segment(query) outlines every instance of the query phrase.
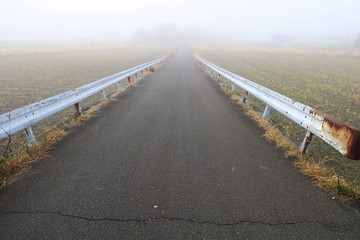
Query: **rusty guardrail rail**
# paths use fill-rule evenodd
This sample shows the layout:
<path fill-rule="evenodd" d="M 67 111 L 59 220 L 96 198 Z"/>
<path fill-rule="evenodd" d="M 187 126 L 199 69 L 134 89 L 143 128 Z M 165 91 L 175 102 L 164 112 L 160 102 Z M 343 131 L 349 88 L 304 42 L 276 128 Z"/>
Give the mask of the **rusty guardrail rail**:
<path fill-rule="evenodd" d="M 101 79 L 78 88 L 66 92 L 23 107 L 0 115 L 0 139 L 9 137 L 14 134 L 24 129 L 30 147 L 34 145 L 36 141 L 31 126 L 40 121 L 72 105 L 75 105 L 76 110 L 81 116 L 82 112 L 79 102 L 95 94 L 100 92 L 103 100 L 107 100 L 105 89 L 110 86 L 116 84 L 119 91 L 120 90 L 124 90 L 119 83 L 126 78 L 130 83 L 130 78 L 132 75 L 136 75 L 140 72 L 165 60 L 169 55 L 157 59 L 134 67 L 112 75 Z"/>
<path fill-rule="evenodd" d="M 232 91 L 234 91 L 236 86 L 240 87 L 246 91 L 243 103 L 246 102 L 247 95 L 251 94 L 267 104 L 262 117 L 267 120 L 272 108 L 276 110 L 282 114 L 307 130 L 306 135 L 300 148 L 300 151 L 304 154 L 307 152 L 314 134 L 330 145 L 342 154 L 348 158 L 356 160 L 360 160 L 360 131 L 349 126 L 313 108 L 267 88 L 253 82 L 217 66 L 199 57 L 194 56 L 196 60 L 198 60 L 202 67 L 207 67 L 212 77 L 219 79 L 221 75 L 226 80 L 232 81 Z M 215 73 L 219 74 L 215 77 Z"/>

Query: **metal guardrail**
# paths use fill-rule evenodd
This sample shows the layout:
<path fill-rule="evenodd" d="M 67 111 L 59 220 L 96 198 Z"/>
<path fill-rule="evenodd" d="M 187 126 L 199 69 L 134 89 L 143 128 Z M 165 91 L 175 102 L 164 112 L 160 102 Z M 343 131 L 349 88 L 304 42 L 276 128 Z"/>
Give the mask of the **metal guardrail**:
<path fill-rule="evenodd" d="M 311 107 L 283 95 L 260 85 L 217 66 L 199 57 L 193 56 L 198 60 L 202 67 L 206 67 L 210 70 L 210 74 L 214 77 L 215 72 L 219 75 L 215 77 L 218 78 L 222 76 L 233 83 L 232 88 L 233 92 L 237 86 L 247 91 L 243 102 L 245 102 L 249 93 L 267 104 L 262 117 L 267 120 L 272 108 L 273 108 L 282 114 L 307 130 L 307 133 L 301 146 L 300 150 L 304 155 L 308 150 L 308 148 L 311 143 L 314 134 L 348 158 L 356 160 L 360 160 L 360 131 L 349 126 Z"/>
<path fill-rule="evenodd" d="M 163 57 L 143 64 L 123 71 L 104 78 L 67 92 L 31 104 L 23 107 L 0 115 L 0 139 L 8 137 L 22 130 L 25 130 L 29 146 L 33 146 L 35 143 L 35 138 L 32 131 L 31 126 L 40 121 L 74 104 L 78 113 L 81 114 L 81 110 L 79 102 L 95 94 L 100 92 L 103 100 L 107 100 L 106 95 L 104 90 L 108 87 L 115 84 L 117 85 L 118 90 L 123 90 L 119 82 L 127 78 L 130 82 L 130 77 L 140 72 L 165 60 L 169 55 Z"/>

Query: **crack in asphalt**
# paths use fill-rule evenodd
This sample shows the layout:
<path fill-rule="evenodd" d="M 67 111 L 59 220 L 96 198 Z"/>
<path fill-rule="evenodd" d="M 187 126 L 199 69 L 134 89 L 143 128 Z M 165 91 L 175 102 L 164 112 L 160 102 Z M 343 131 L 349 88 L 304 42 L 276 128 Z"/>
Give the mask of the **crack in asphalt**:
<path fill-rule="evenodd" d="M 39 214 L 54 214 L 70 218 L 97 222 L 101 221 L 124 222 L 134 222 L 138 223 L 145 224 L 152 221 L 164 220 L 171 221 L 179 221 L 192 223 L 199 224 L 203 224 L 221 226 L 234 226 L 244 224 L 258 224 L 270 226 L 284 226 L 291 225 L 312 224 L 316 224 L 328 228 L 333 231 L 342 232 L 347 228 L 352 228 L 354 225 L 332 225 L 315 221 L 310 221 L 288 222 L 282 222 L 274 223 L 261 221 L 247 220 L 240 220 L 232 222 L 222 222 L 202 220 L 197 220 L 188 218 L 170 217 L 164 217 L 164 216 L 148 218 L 111 218 L 105 217 L 99 218 L 95 218 L 80 216 L 76 215 L 66 214 L 59 212 L 37 211 L 14 211 L 8 212 L 2 211 L 1 214 L 28 214 L 32 215 Z"/>

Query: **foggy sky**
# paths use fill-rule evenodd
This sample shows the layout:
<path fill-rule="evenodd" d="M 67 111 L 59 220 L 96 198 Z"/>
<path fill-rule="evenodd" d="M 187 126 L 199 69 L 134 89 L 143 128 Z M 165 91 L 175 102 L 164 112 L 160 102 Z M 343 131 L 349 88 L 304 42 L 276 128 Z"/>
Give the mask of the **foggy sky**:
<path fill-rule="evenodd" d="M 140 28 L 150 28 L 158 23 L 176 23 L 181 30 L 187 29 L 200 30 L 210 35 L 216 35 L 243 41 L 267 41 L 273 34 L 284 33 L 294 35 L 299 40 L 309 41 L 318 39 L 339 38 L 352 41 L 360 30 L 360 0 L 354 0 L 255 0 L 247 1 L 223 0 L 219 1 L 203 0 L 128 0 L 124 1 L 114 0 L 0 0 L 0 41 L 120 41 L 129 40 L 131 35 Z"/>

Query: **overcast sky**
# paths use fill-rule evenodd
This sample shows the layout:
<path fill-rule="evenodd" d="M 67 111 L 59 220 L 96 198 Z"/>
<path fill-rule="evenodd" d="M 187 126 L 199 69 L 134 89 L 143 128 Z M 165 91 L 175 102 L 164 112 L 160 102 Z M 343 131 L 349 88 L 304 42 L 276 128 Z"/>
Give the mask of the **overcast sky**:
<path fill-rule="evenodd" d="M 158 23 L 169 22 L 176 22 L 181 29 L 192 27 L 199 28 L 212 33 L 217 32 L 225 36 L 235 36 L 245 41 L 260 40 L 268 40 L 273 34 L 282 33 L 296 35 L 297 40 L 302 40 L 339 37 L 350 40 L 355 38 L 356 33 L 360 33 L 360 0 L 236 0 L 223 0 L 219 1 L 203 0 L 110 0 L 0 0 L 0 41 L 27 40 L 56 41 L 77 41 L 81 40 L 98 41 L 110 41 L 127 40 L 131 34 L 141 27 L 149 28 Z"/>

